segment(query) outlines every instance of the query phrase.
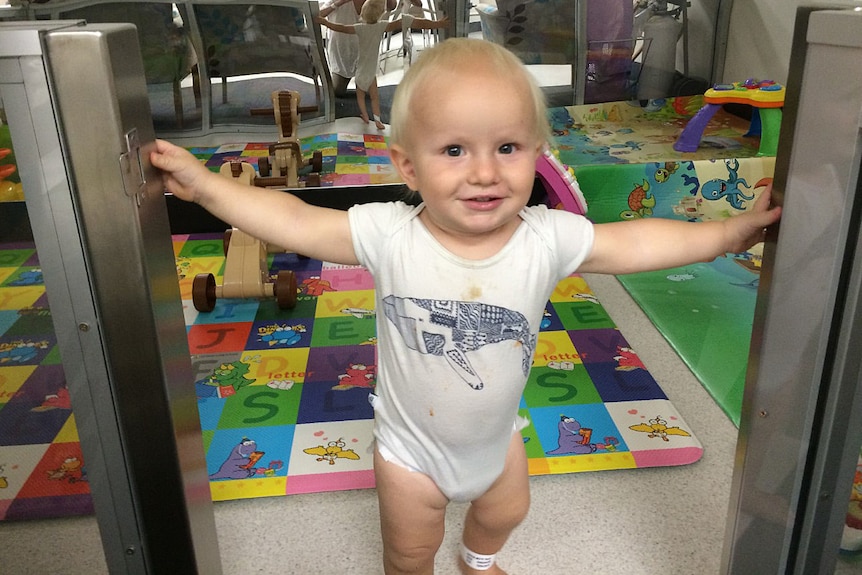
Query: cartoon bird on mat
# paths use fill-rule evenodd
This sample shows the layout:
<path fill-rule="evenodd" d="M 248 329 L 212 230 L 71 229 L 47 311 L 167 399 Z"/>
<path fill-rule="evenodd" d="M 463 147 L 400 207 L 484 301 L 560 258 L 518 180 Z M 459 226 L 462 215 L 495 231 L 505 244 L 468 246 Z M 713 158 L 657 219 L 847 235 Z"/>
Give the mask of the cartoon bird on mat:
<path fill-rule="evenodd" d="M 628 427 L 634 431 L 643 432 L 647 433 L 649 438 L 660 438 L 667 443 L 669 440 L 668 436 L 672 435 L 689 437 L 690 433 L 677 426 L 668 427 L 667 422 L 660 415 L 653 419 L 650 419 L 648 423 L 642 423 Z"/>
<path fill-rule="evenodd" d="M 342 459 L 359 460 L 360 456 L 352 449 L 344 449 L 346 444 L 342 438 L 337 441 L 330 441 L 326 447 L 321 445 L 303 450 L 306 454 L 317 456 L 317 461 L 326 461 L 330 465 L 334 465 L 337 459 Z"/>

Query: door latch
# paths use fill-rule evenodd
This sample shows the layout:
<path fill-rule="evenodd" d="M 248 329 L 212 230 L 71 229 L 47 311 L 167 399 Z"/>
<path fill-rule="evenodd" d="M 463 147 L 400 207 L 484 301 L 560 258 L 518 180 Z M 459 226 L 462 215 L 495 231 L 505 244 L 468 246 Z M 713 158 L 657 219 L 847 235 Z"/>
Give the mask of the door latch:
<path fill-rule="evenodd" d="M 125 150 L 120 154 L 119 160 L 123 181 L 125 194 L 129 197 L 135 198 L 137 206 L 140 206 L 144 198 L 146 189 L 146 181 L 143 166 L 141 159 L 141 148 L 137 128 L 133 128 L 125 134 Z"/>

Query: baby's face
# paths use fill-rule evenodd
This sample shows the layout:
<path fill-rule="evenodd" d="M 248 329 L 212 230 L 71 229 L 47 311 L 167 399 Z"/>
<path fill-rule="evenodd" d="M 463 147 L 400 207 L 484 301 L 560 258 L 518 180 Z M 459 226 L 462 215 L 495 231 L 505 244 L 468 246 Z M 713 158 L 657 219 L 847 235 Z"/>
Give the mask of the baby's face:
<path fill-rule="evenodd" d="M 433 82 L 424 82 L 413 95 L 409 130 L 403 147 L 393 145 L 392 158 L 409 187 L 420 192 L 426 207 L 422 219 L 435 235 L 442 233 L 461 240 L 473 242 L 485 235 L 501 234 L 503 240 L 520 224 L 518 214 L 529 200 L 535 176 L 535 163 L 542 145 L 535 129 L 534 109 L 528 86 L 499 76 L 484 66 L 466 66 L 458 71 L 444 73 Z"/>

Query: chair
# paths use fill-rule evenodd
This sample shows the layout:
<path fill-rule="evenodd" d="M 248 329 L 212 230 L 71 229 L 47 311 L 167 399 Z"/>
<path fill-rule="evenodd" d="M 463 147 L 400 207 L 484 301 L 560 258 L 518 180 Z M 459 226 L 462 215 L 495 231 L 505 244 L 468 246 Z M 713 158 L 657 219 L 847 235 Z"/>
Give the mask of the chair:
<path fill-rule="evenodd" d="M 227 103 L 227 77 L 279 72 L 295 73 L 313 80 L 315 93 L 319 104 L 321 84 L 320 74 L 314 62 L 308 25 L 301 11 L 293 7 L 264 4 L 212 4 L 194 3 L 193 7 L 203 46 L 205 64 L 211 78 L 222 78 L 222 103 Z"/>
<path fill-rule="evenodd" d="M 384 34 L 384 39 L 381 43 L 380 66 L 380 72 L 385 72 L 385 61 L 394 56 L 402 56 L 407 67 L 412 64 L 413 48 L 413 42 L 412 29 L 407 25 L 407 21 L 403 20 L 400 32 L 402 45 L 395 49 L 391 49 L 391 42 L 394 32 L 388 32 Z M 414 6 L 410 0 L 399 0 L 396 6 L 389 14 L 389 20 L 392 21 L 407 15 L 419 18 L 437 19 L 436 9 L 432 1 L 430 9 L 423 6 Z M 424 46 L 427 48 L 432 37 L 431 33 L 437 30 L 422 30 Z"/>
<path fill-rule="evenodd" d="M 56 7 L 55 17 L 63 19 L 82 19 L 92 23 L 105 23 L 122 22 L 134 24 L 137 28 L 146 81 L 148 85 L 171 83 L 172 87 L 175 113 L 178 126 L 183 128 L 183 104 L 181 88 L 181 81 L 191 73 L 196 60 L 186 29 L 174 21 L 172 5 L 168 3 L 117 2 L 96 4 L 66 10 L 61 6 Z M 201 90 L 194 74 L 196 105 L 200 106 L 199 95 Z"/>

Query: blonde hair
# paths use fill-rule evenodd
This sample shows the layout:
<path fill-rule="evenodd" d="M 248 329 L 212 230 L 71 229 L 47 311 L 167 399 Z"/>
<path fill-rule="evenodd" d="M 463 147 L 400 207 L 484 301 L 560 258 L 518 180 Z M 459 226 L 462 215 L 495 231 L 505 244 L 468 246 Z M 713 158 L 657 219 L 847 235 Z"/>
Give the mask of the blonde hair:
<path fill-rule="evenodd" d="M 509 78 L 514 82 L 524 82 L 529 90 L 533 105 L 536 136 L 543 142 L 549 141 L 551 135 L 544 94 L 536 83 L 523 64 L 513 53 L 501 46 L 485 40 L 466 38 L 449 38 L 424 51 L 406 73 L 396 89 L 390 114 L 390 144 L 404 145 L 411 115 L 410 110 L 415 92 L 420 85 L 423 90 L 433 89 L 433 85 L 425 82 L 441 71 L 458 69 L 469 70 L 469 62 L 479 61 L 489 64 L 494 72 L 502 77 Z"/>
<path fill-rule="evenodd" d="M 386 10 L 385 0 L 367 0 L 362 6 L 360 10 L 360 19 L 366 23 L 374 23 L 378 22 Z"/>

